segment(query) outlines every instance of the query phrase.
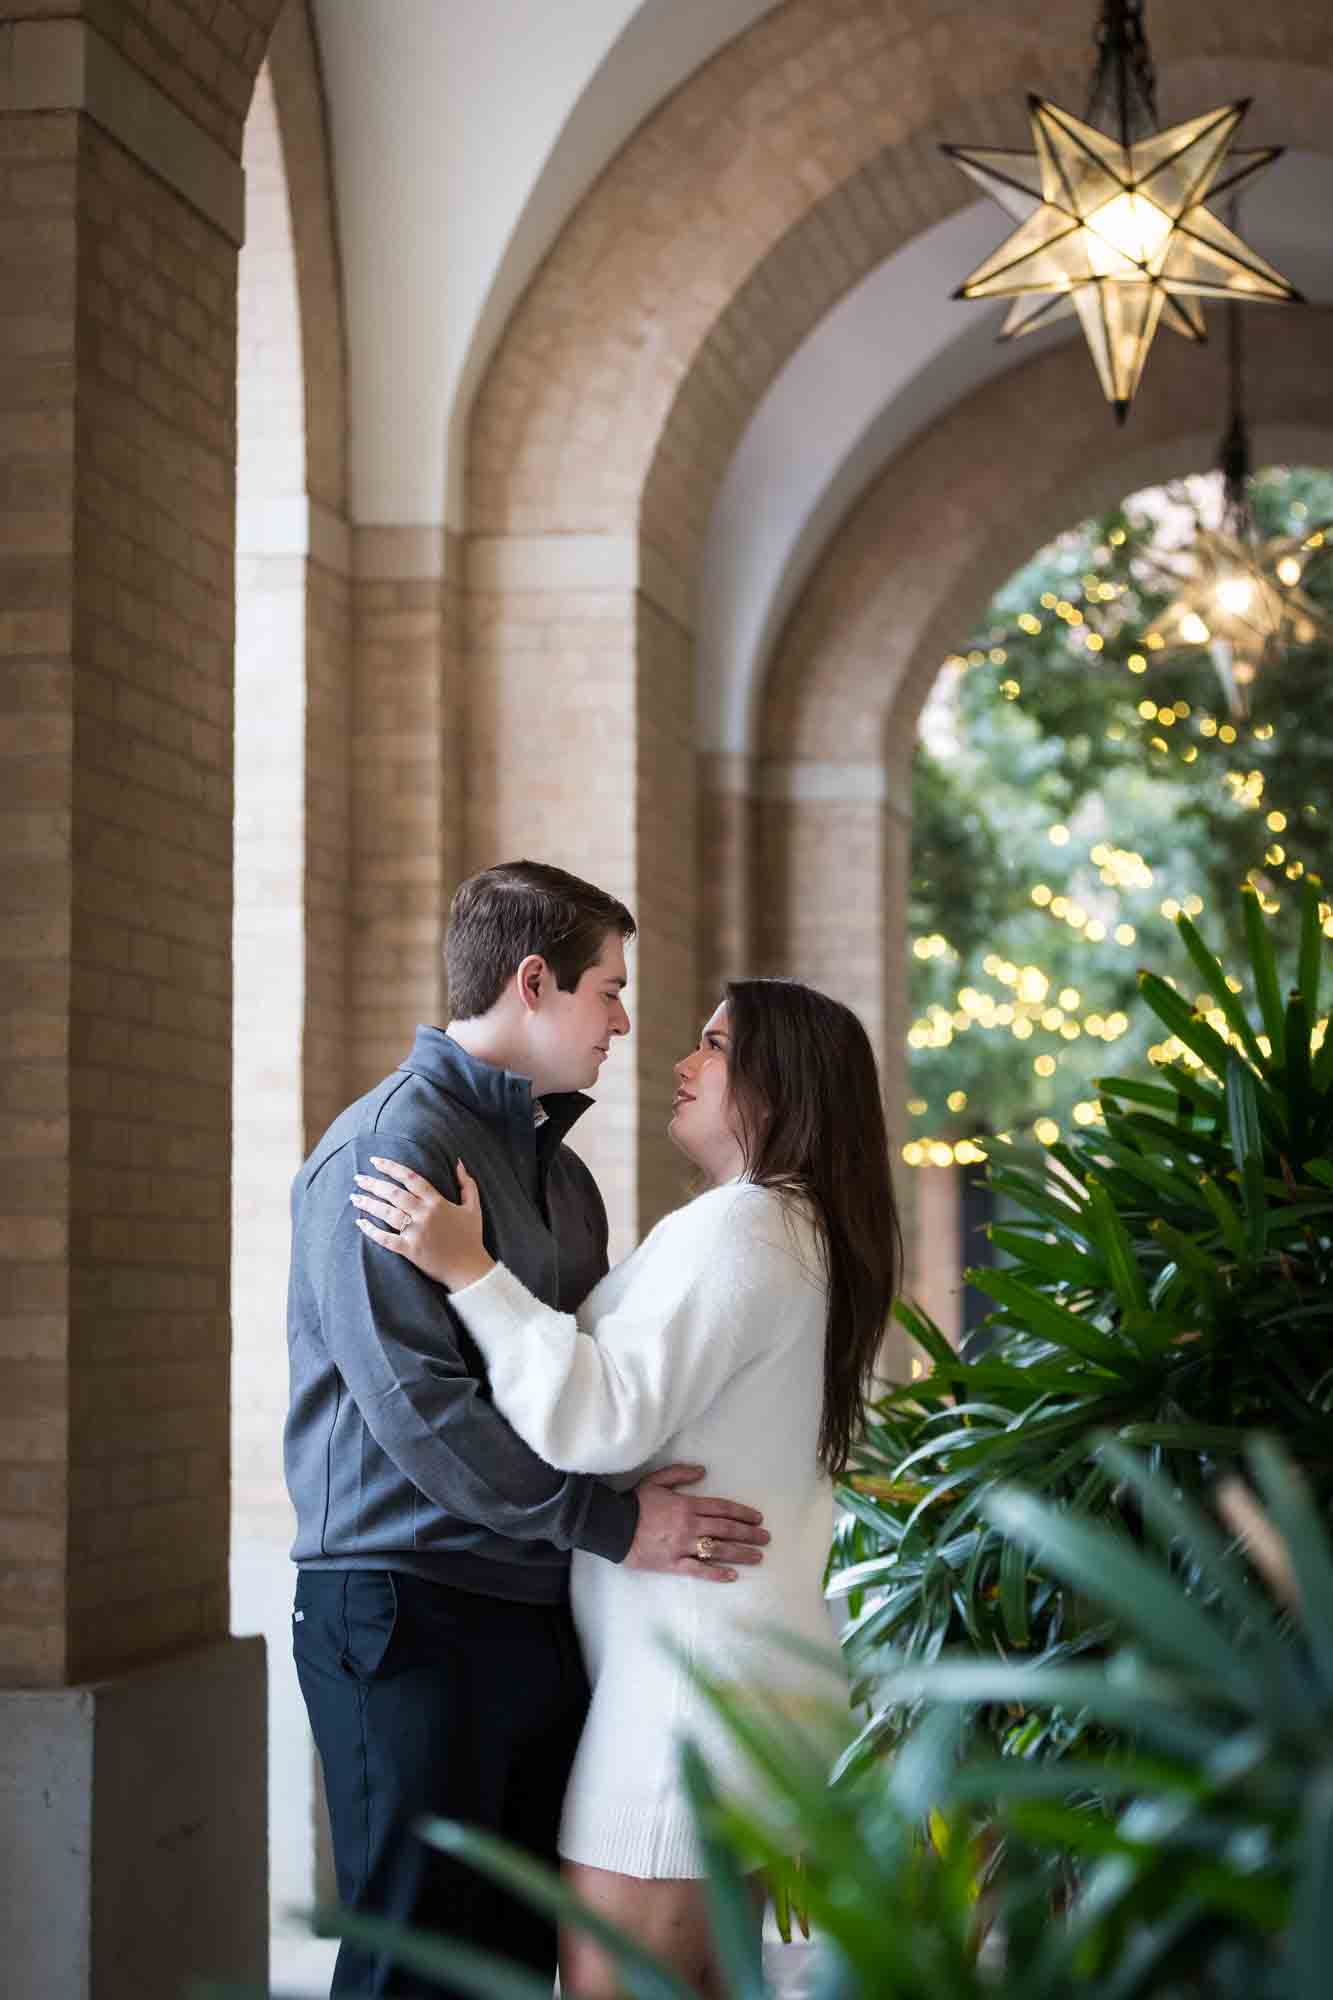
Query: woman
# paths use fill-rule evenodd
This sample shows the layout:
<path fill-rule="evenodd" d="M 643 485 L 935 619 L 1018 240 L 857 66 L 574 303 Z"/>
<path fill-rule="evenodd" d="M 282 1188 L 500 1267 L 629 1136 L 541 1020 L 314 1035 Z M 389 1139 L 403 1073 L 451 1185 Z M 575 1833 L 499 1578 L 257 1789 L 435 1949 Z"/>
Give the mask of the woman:
<path fill-rule="evenodd" d="M 725 1790 L 743 1786 L 745 1766 L 690 1677 L 685 1660 L 771 1703 L 807 1700 L 829 1687 L 809 1652 L 783 1649 L 770 1636 L 775 1624 L 828 1652 L 831 1635 L 821 1584 L 832 1532 L 833 1481 L 844 1470 L 899 1274 L 900 1244 L 876 1065 L 864 1028 L 846 1007 L 795 981 L 733 982 L 693 1051 L 679 1063 L 669 1137 L 706 1177 L 709 1189 L 659 1223 L 636 1252 L 596 1285 L 575 1317 L 546 1308 L 486 1252 L 477 1188 L 459 1162 L 460 1202 L 448 1201 L 411 1169 L 380 1161 L 393 1181 L 358 1175 L 358 1227 L 450 1288 L 454 1307 L 483 1353 L 496 1405 L 526 1442 L 555 1468 L 635 1477 L 673 1459 L 702 1463 L 760 1506 L 773 1535 L 762 1567 L 742 1570 L 732 1592 L 681 1589 L 682 1578 L 634 1573 L 575 1552 L 570 1589 L 594 1694 L 564 1808 L 559 1848 L 574 1892 L 668 1960 L 704 1993 L 714 1989 L 700 1854 L 678 1778 L 678 1740 L 696 1739 Z M 562 1939 L 561 1988 L 589 1997 L 617 1991 L 610 1962 L 581 1936 Z"/>

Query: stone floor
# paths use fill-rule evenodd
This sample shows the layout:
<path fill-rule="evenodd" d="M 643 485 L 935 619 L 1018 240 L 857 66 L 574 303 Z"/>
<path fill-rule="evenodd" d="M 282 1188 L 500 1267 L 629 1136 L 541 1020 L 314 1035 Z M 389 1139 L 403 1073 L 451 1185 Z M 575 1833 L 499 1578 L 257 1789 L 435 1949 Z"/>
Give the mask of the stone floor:
<path fill-rule="evenodd" d="M 273 2000 L 323 2000 L 328 1992 L 336 1946 L 318 1940 L 281 1935 L 272 1940 L 271 1981 Z M 772 2000 L 805 2000 L 813 1989 L 815 1945 L 800 1942 L 784 1945 L 773 1930 L 770 1916 L 764 1947 L 765 1970 Z"/>

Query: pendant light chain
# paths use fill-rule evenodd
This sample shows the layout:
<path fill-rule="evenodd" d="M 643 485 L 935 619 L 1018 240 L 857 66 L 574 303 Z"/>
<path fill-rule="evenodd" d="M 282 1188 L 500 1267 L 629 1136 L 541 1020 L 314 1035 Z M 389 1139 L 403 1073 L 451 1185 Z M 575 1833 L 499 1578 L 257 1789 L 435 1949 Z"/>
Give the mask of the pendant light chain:
<path fill-rule="evenodd" d="M 1104 0 L 1095 38 L 1096 66 L 1089 91 L 1086 116 L 1088 123 L 1113 132 L 1125 148 L 1155 130 L 1157 123 L 1155 72 L 1143 24 L 1143 0 Z"/>
<path fill-rule="evenodd" d="M 1238 304 L 1232 300 L 1227 306 L 1228 367 L 1230 412 L 1228 429 L 1222 441 L 1220 460 L 1224 481 L 1224 521 L 1237 539 L 1253 539 L 1253 522 L 1248 490 L 1251 467 L 1250 441 L 1243 400 L 1244 357 L 1242 315 Z M 1238 202 L 1233 198 L 1229 205 L 1229 226 L 1236 229 Z"/>

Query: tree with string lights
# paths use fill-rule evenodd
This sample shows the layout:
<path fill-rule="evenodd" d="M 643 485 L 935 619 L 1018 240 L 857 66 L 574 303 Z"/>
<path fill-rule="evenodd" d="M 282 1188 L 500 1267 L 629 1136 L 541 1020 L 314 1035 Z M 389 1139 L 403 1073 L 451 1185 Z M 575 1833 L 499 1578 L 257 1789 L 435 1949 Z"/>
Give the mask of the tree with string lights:
<path fill-rule="evenodd" d="M 947 661 L 918 746 L 914 780 L 910 1165 L 974 1160 L 991 1134 L 1048 1145 L 1060 1127 L 1098 1122 L 1096 1079 L 1110 1064 L 1172 1055 L 1134 1005 L 1138 965 L 1148 956 L 1193 1000 L 1195 982 L 1171 920 L 1204 910 L 1226 948 L 1241 951 L 1234 886 L 1249 879 L 1272 914 L 1307 873 L 1333 875 L 1328 832 L 1333 799 L 1333 649 L 1320 631 L 1311 645 L 1276 650 L 1249 689 L 1248 716 L 1233 717 L 1209 652 L 1176 653 L 1150 643 L 1170 604 L 1170 568 L 1161 560 L 1218 498 L 1202 480 L 1139 498 L 1058 538 L 1003 587 L 970 644 Z M 1252 478 L 1248 493 L 1259 533 L 1299 541 L 1333 510 L 1333 474 L 1277 468 Z M 1310 595 L 1333 608 L 1333 584 L 1311 568 Z"/>

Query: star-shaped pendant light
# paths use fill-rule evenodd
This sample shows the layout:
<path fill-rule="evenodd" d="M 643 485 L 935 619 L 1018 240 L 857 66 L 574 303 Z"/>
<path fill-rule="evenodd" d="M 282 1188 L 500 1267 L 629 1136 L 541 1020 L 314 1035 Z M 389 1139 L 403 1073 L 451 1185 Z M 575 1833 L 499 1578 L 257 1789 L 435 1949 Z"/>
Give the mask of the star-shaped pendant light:
<path fill-rule="evenodd" d="M 1306 646 L 1319 639 L 1333 641 L 1333 620 L 1301 586 L 1315 563 L 1328 555 L 1333 524 L 1325 524 L 1306 536 L 1281 537 L 1260 543 L 1222 527 L 1201 527 L 1180 568 L 1173 571 L 1167 558 L 1158 558 L 1164 576 L 1169 575 L 1179 592 L 1147 637 L 1161 659 L 1210 652 L 1234 717 L 1248 715 L 1250 690 L 1257 676 L 1290 646 Z"/>
<path fill-rule="evenodd" d="M 1333 619 L 1304 588 L 1317 568 L 1333 557 L 1333 521 L 1320 522 L 1301 534 L 1261 539 L 1249 495 L 1250 447 L 1241 397 L 1242 371 L 1239 313 L 1230 308 L 1231 420 L 1220 454 L 1225 485 L 1222 518 L 1215 528 L 1200 523 L 1193 541 L 1176 553 L 1147 558 L 1158 583 L 1173 593 L 1171 602 L 1145 635 L 1148 647 L 1159 661 L 1210 653 L 1234 716 L 1247 716 L 1251 689 L 1258 675 L 1290 647 L 1333 640 Z"/>
<path fill-rule="evenodd" d="M 1280 155 L 1280 146 L 1233 152 L 1232 142 L 1249 100 L 1224 106 L 1159 132 L 1156 128 L 1154 85 L 1142 27 L 1142 0 L 1104 0 L 1099 35 L 1099 57 L 1086 121 L 1035 95 L 1029 99 L 1035 152 L 946 146 L 942 148 L 1020 224 L 954 295 L 970 299 L 1013 298 L 1000 338 L 1012 338 L 1066 315 L 1078 314 L 1106 396 L 1123 422 L 1160 323 L 1197 342 L 1206 338 L 1200 299 L 1210 297 L 1291 302 L 1301 298 L 1296 289 L 1205 206 L 1206 200 L 1239 187 Z M 1112 123 L 1114 134 L 1091 120 Z"/>

